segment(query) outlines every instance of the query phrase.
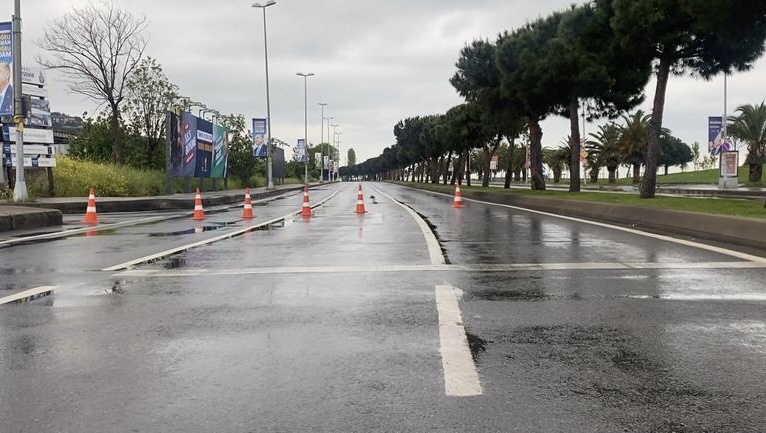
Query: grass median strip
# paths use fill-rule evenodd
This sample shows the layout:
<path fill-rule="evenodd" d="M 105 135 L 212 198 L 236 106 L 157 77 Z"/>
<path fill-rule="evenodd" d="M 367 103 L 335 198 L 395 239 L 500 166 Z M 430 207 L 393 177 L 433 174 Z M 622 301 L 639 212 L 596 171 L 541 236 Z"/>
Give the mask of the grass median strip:
<path fill-rule="evenodd" d="M 573 193 L 565 191 L 537 191 L 514 189 L 507 189 L 492 187 L 471 187 L 461 186 L 462 192 L 484 192 L 499 195 L 497 196 L 509 194 L 521 197 L 558 199 L 565 200 L 593 202 L 679 211 L 693 212 L 762 219 L 766 220 L 766 209 L 762 200 L 756 200 L 680 197 L 657 196 L 651 199 L 642 199 L 634 194 L 602 192 L 583 192 Z M 437 186 L 406 182 L 395 182 L 401 185 L 415 187 L 445 193 L 452 193 L 454 186 Z"/>

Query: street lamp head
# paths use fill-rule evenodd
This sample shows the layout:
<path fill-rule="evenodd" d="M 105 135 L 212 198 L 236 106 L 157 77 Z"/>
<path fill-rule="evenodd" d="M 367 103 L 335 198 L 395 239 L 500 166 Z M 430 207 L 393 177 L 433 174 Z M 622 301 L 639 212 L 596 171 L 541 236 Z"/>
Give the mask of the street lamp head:
<path fill-rule="evenodd" d="M 265 8 L 273 5 L 276 4 L 276 1 L 271 0 L 262 5 L 261 3 L 257 2 L 253 4 L 252 3 L 252 7 L 257 8 Z"/>
<path fill-rule="evenodd" d="M 313 73 L 305 73 L 300 72 L 296 73 L 297 76 L 306 77 L 310 77 L 316 75 Z"/>

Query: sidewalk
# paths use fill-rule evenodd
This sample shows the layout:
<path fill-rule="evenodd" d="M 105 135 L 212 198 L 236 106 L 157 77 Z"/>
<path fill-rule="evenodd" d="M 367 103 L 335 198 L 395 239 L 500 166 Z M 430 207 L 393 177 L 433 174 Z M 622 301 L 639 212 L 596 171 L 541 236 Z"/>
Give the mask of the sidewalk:
<path fill-rule="evenodd" d="M 21 230 L 55 226 L 61 225 L 63 218 L 62 214 L 84 214 L 87 206 L 87 193 L 81 197 L 41 198 L 34 202 L 21 205 L 11 204 L 0 204 L 0 231 Z M 152 211 L 159 210 L 193 210 L 195 193 L 182 193 L 169 195 L 138 197 L 101 197 L 96 193 L 97 209 L 99 213 Z M 218 206 L 243 202 L 245 189 L 202 193 L 204 206 Z M 287 185 L 275 185 L 273 190 L 268 190 L 264 187 L 250 189 L 251 199 L 257 200 L 287 192 L 301 190 L 304 185 L 294 184 Z M 309 186 L 317 186 L 318 182 Z"/>
<path fill-rule="evenodd" d="M 739 198 L 766 199 L 766 188 L 752 188 L 748 187 L 726 188 L 712 184 L 658 184 L 658 194 L 703 197 L 716 197 Z M 605 184 L 582 184 L 581 190 L 589 192 L 611 192 L 636 193 L 640 192 L 638 186 L 631 185 Z M 568 182 L 562 181 L 561 183 L 555 184 L 551 182 L 546 182 L 546 189 L 557 190 L 568 190 L 569 186 Z M 524 188 L 529 189 L 529 184 L 519 183 L 515 182 L 511 184 L 511 188 Z M 504 182 L 494 181 L 489 185 L 493 187 L 502 187 Z"/>

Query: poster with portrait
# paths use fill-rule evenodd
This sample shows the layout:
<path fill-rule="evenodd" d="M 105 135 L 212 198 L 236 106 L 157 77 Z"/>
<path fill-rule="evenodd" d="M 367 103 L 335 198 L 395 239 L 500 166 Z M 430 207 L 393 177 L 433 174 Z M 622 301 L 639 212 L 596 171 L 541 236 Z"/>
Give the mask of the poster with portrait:
<path fill-rule="evenodd" d="M 253 147 L 253 157 L 258 158 L 266 158 L 268 147 L 266 142 L 268 125 L 268 119 L 264 118 L 253 118 L 252 121 Z"/>
<path fill-rule="evenodd" d="M 13 61 L 12 26 L 12 22 L 0 22 L 0 116 L 5 117 L 14 115 L 14 100 L 12 74 Z"/>
<path fill-rule="evenodd" d="M 178 177 L 183 176 L 184 145 L 183 136 L 183 131 L 181 121 L 181 117 L 174 113 L 169 111 L 166 116 L 167 136 L 167 144 L 170 148 L 170 175 Z"/>
<path fill-rule="evenodd" d="M 197 117 L 189 113 L 185 112 L 181 114 L 181 126 L 184 150 L 183 167 L 181 176 L 186 177 L 194 177 L 196 170 L 197 142 Z"/>

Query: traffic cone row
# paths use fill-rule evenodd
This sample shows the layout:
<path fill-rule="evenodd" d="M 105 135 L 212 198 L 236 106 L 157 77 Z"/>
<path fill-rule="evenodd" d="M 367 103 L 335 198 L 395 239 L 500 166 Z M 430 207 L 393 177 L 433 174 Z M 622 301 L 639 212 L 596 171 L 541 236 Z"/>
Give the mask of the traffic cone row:
<path fill-rule="evenodd" d="M 361 184 L 360 184 L 358 189 L 357 202 L 356 209 L 355 213 L 359 214 L 363 214 L 367 212 L 365 208 L 363 197 L 363 194 Z"/>
<path fill-rule="evenodd" d="M 193 220 L 197 221 L 201 221 L 205 219 L 204 212 L 201 195 L 199 188 L 196 189 L 196 194 L 195 198 Z"/>
<path fill-rule="evenodd" d="M 95 196 L 95 192 L 93 187 L 91 187 L 89 193 L 88 201 L 87 206 L 86 212 L 83 221 L 88 224 L 97 224 L 98 220 L 96 208 Z"/>
<path fill-rule="evenodd" d="M 460 186 L 460 182 L 458 182 L 456 186 L 455 194 L 453 203 L 453 207 L 456 208 L 463 208 L 464 206 L 462 199 L 461 191 Z"/>
<path fill-rule="evenodd" d="M 306 185 L 304 188 L 303 201 L 301 213 L 302 218 L 309 218 L 312 216 L 311 211 L 311 207 L 309 199 L 308 188 Z"/>
<path fill-rule="evenodd" d="M 246 188 L 244 201 L 244 205 L 242 217 L 244 219 L 250 219 L 254 218 L 251 199 L 250 195 L 250 191 L 249 188 Z"/>

